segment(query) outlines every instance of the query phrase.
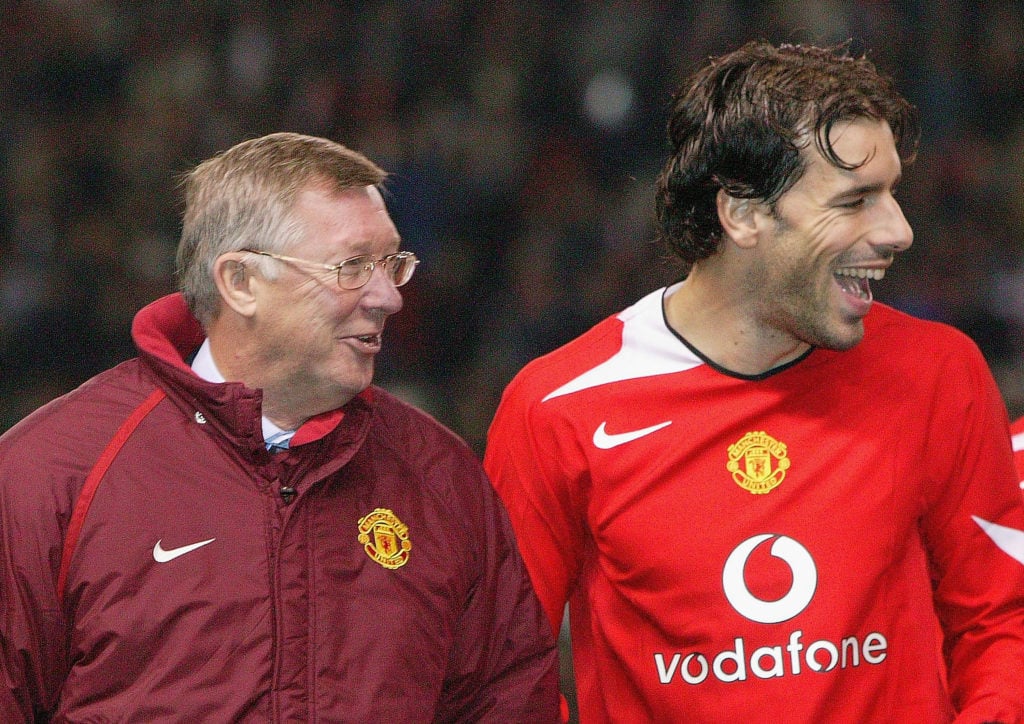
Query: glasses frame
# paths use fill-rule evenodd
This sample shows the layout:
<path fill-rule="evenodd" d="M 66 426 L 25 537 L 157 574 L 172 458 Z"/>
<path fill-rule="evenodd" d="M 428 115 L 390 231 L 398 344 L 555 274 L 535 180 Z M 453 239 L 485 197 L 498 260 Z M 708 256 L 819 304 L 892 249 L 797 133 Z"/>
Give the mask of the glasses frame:
<path fill-rule="evenodd" d="M 334 273 L 338 287 L 348 291 L 360 289 L 369 282 L 375 269 L 379 266 L 383 271 L 387 272 L 388 267 L 399 261 L 409 261 L 412 265 L 412 270 L 404 281 L 396 283 L 395 278 L 389 275 L 388 278 L 395 287 L 404 286 L 412 277 L 420 261 L 412 251 L 400 251 L 377 258 L 370 254 L 358 255 L 344 260 L 334 265 L 253 249 L 241 249 L 240 251 L 264 256 L 281 261 L 307 265 Z M 346 286 L 342 284 L 341 272 L 342 268 L 360 260 L 367 260 L 360 265 L 363 270 L 369 269 L 364 280 L 354 286 Z"/>

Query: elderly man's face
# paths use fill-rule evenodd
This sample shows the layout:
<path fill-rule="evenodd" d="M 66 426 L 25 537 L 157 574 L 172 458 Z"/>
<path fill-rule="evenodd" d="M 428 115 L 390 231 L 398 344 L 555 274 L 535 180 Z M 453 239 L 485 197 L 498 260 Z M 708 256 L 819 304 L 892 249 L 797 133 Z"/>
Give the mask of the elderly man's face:
<path fill-rule="evenodd" d="M 313 413 L 339 407 L 372 383 L 375 356 L 381 349 L 381 336 L 386 318 L 402 309 L 402 296 L 384 270 L 377 266 L 365 286 L 350 291 L 338 287 L 337 274 L 304 265 L 272 260 L 281 267 L 276 278 L 265 282 L 260 288 L 259 311 L 254 320 L 253 333 L 259 336 L 261 352 L 259 376 L 279 400 L 283 395 L 317 408 Z M 334 193 L 316 185 L 298 194 L 293 212 L 303 225 L 303 239 L 281 253 L 331 266 L 358 255 L 370 254 L 378 258 L 398 250 L 400 238 L 378 190 L 373 186 Z"/>

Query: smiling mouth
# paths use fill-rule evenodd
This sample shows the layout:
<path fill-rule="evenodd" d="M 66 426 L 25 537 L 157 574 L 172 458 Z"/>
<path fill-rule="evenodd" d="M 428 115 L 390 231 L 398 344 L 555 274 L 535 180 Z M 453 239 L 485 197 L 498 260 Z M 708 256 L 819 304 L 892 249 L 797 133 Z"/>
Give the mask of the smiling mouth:
<path fill-rule="evenodd" d="M 840 288 L 846 293 L 863 301 L 871 301 L 873 297 L 870 285 L 871 280 L 881 280 L 885 275 L 885 269 L 872 269 L 860 267 L 847 267 L 836 270 L 833 275 Z"/>
<path fill-rule="evenodd" d="M 382 339 L 381 334 L 374 334 L 354 335 L 348 338 L 359 351 L 365 354 L 375 355 L 382 350 Z"/>

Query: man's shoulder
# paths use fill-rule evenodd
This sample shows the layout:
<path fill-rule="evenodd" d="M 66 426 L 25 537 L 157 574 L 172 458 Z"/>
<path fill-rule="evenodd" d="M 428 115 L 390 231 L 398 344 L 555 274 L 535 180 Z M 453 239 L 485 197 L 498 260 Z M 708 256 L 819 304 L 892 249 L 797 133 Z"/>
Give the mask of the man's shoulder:
<path fill-rule="evenodd" d="M 413 393 L 406 393 L 398 389 L 389 390 L 376 384 L 372 389 L 373 424 L 378 437 L 394 447 L 410 448 L 421 447 L 432 448 L 436 451 L 445 450 L 456 451 L 460 454 L 472 454 L 467 443 L 457 434 L 420 406 Z"/>
<path fill-rule="evenodd" d="M 578 375 L 611 357 L 620 348 L 622 323 L 616 315 L 607 318 L 580 335 L 551 351 L 530 361 L 515 375 L 514 382 L 524 393 L 542 397 L 564 381 Z"/>
<path fill-rule="evenodd" d="M 372 402 L 373 416 L 369 432 L 360 452 L 374 460 L 377 485 L 385 487 L 396 486 L 407 499 L 426 494 L 430 500 L 443 500 L 449 511 L 474 519 L 474 511 L 493 504 L 496 495 L 485 474 L 479 458 L 464 439 L 410 400 L 411 396 L 389 391 L 374 385 Z"/>
<path fill-rule="evenodd" d="M 51 515 L 53 505 L 58 510 L 69 509 L 89 472 L 100 458 L 104 449 L 114 438 L 124 422 L 154 388 L 153 383 L 142 381 L 133 362 L 127 362 L 94 377 L 36 410 L 0 436 L 0 495 L 9 511 L 51 510 L 39 515 Z"/>
<path fill-rule="evenodd" d="M 979 347 L 966 333 L 946 323 L 919 318 L 884 305 L 875 305 L 867 319 L 864 341 L 848 352 L 839 353 L 844 365 L 864 369 L 866 375 L 876 375 L 880 372 L 908 395 L 940 386 L 945 398 L 965 400 L 975 398 L 984 387 L 994 385 L 988 364 Z"/>
<path fill-rule="evenodd" d="M 931 344 L 948 345 L 955 347 L 974 346 L 973 341 L 965 333 L 949 324 L 939 321 L 921 318 L 888 305 L 876 302 L 865 320 L 865 325 L 868 339 L 885 340 L 897 339 L 904 343 L 928 340 Z"/>
<path fill-rule="evenodd" d="M 648 352 L 658 352 L 651 343 L 668 335 L 661 309 L 662 288 L 647 295 L 625 309 L 602 320 L 588 330 L 558 348 L 527 363 L 516 375 L 506 391 L 506 396 L 514 395 L 523 399 L 541 401 L 573 380 L 581 379 L 589 372 L 628 352 L 631 363 L 642 364 Z M 613 381 L 617 374 L 629 376 L 622 370 L 618 370 L 602 381 Z M 625 339 L 626 328 L 632 330 L 631 339 Z"/>
<path fill-rule="evenodd" d="M 132 359 L 87 380 L 77 387 L 59 396 L 38 408 L 13 426 L 0 437 L 0 457 L 6 457 L 6 451 L 15 448 L 22 450 L 38 450 L 48 447 L 73 447 L 78 439 L 90 444 L 106 435 L 108 439 L 145 396 L 154 389 L 153 383 L 143 380 L 144 373 L 141 369 L 137 359 Z"/>
<path fill-rule="evenodd" d="M 945 367 L 950 361 L 971 366 L 985 366 L 985 362 L 979 347 L 966 333 L 944 322 L 916 317 L 910 314 L 883 304 L 876 303 L 865 321 L 865 336 L 863 342 L 853 349 L 874 357 L 884 357 L 890 364 L 897 366 L 903 363 L 917 369 L 924 369 L 930 366 Z"/>

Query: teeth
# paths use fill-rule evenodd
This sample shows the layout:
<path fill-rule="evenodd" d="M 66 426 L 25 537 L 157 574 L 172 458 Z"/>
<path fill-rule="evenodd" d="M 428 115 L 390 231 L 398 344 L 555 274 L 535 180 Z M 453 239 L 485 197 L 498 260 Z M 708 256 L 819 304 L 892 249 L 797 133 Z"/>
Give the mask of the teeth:
<path fill-rule="evenodd" d="M 834 273 L 838 276 L 848 276 L 858 278 L 865 278 L 875 280 L 881 280 L 885 274 L 885 270 L 881 269 L 851 268 L 840 268 Z"/>

